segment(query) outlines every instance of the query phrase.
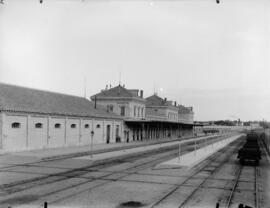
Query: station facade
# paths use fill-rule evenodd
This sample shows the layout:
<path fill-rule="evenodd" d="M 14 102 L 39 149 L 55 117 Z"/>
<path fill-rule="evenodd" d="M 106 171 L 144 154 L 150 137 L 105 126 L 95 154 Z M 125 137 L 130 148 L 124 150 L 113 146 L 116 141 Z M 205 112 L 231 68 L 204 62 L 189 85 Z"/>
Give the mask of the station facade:
<path fill-rule="evenodd" d="M 188 108 L 162 98 L 155 94 L 147 98 L 143 98 L 143 91 L 136 89 L 127 89 L 123 86 L 119 85 L 113 88 L 105 89 L 91 97 L 92 102 L 85 98 L 57 93 L 33 89 L 0 83 L 0 152 L 25 151 L 38 149 L 79 146 L 89 145 L 92 140 L 95 144 L 139 141 L 178 137 L 192 134 L 193 124 L 193 112 L 192 108 Z"/>
<path fill-rule="evenodd" d="M 164 138 L 179 137 L 192 134 L 194 113 L 192 107 L 188 108 L 171 101 L 168 101 L 165 97 L 164 99 L 155 94 L 146 98 L 143 97 L 143 91 L 136 89 L 127 89 L 123 86 L 119 85 L 108 89 L 106 88 L 99 93 L 91 96 L 91 100 L 107 109 L 108 112 L 112 112 L 122 117 L 124 121 L 124 133 L 123 131 L 124 138 L 121 140 L 125 142 Z"/>

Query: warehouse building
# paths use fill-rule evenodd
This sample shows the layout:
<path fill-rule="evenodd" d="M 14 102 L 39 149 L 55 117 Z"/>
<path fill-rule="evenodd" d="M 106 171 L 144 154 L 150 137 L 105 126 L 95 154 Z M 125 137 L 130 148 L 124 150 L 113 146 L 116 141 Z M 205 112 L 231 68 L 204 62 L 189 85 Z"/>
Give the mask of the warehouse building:
<path fill-rule="evenodd" d="M 90 143 L 92 134 L 93 143 L 111 143 L 119 141 L 123 138 L 123 119 L 119 116 L 111 112 L 107 112 L 106 110 L 99 106 L 95 108 L 94 104 L 85 98 L 57 93 L 32 89 L 5 84 L 0 84 L 0 150 L 3 152 L 28 150 L 37 149 L 86 145 Z"/>

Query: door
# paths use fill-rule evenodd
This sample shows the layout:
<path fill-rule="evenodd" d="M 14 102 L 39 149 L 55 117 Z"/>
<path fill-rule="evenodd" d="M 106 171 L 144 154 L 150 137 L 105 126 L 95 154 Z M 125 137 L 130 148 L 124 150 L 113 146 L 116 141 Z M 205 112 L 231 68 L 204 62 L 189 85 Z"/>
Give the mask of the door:
<path fill-rule="evenodd" d="M 7 116 L 4 123 L 3 124 L 4 131 L 3 132 L 3 149 L 6 151 L 18 151 L 27 149 L 27 140 L 26 142 L 27 134 L 27 117 L 21 116 L 15 117 L 17 116 Z"/>
<path fill-rule="evenodd" d="M 107 131 L 106 136 L 106 143 L 110 143 L 110 125 L 107 125 L 107 129 L 106 133 Z"/>
<path fill-rule="evenodd" d="M 50 128 L 49 143 L 49 147 L 61 147 L 65 145 L 65 120 L 60 118 L 52 118 L 50 121 Z"/>

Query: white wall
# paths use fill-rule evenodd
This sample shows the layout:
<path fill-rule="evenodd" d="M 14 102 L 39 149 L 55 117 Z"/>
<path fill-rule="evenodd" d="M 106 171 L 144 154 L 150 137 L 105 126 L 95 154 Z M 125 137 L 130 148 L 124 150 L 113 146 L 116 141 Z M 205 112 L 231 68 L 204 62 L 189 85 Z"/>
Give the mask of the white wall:
<path fill-rule="evenodd" d="M 119 135 L 123 142 L 123 121 L 118 121 L 92 118 L 79 118 L 59 116 L 55 116 L 51 117 L 46 115 L 31 115 L 11 113 L 4 113 L 0 112 L 0 141 L 1 143 L 0 148 L 4 151 L 17 151 L 37 149 L 84 145 L 90 144 L 91 138 L 91 131 L 94 131 L 93 143 L 106 143 L 106 130 L 107 125 L 110 125 L 110 143 L 116 142 L 116 125 L 119 125 Z M 12 123 L 16 122 L 20 123 L 20 128 L 12 128 Z M 35 123 L 42 123 L 42 128 L 36 128 Z M 60 124 L 60 128 L 55 128 L 56 123 Z M 75 124 L 77 128 L 71 128 L 71 124 Z M 85 128 L 85 124 L 89 124 L 89 128 Z M 100 127 L 96 128 L 98 124 Z"/>
<path fill-rule="evenodd" d="M 28 119 L 28 149 L 39 149 L 44 148 L 47 146 L 48 132 L 48 118 L 46 117 L 35 117 L 29 116 Z M 42 124 L 42 127 L 40 128 L 36 128 L 35 124 L 40 123 Z"/>
<path fill-rule="evenodd" d="M 80 143 L 81 145 L 90 144 L 91 140 L 92 122 L 93 124 L 92 120 L 88 119 L 82 119 L 81 122 L 81 136 Z M 85 128 L 85 125 L 88 125 L 88 128 Z"/>
<path fill-rule="evenodd" d="M 80 141 L 80 119 L 79 119 L 70 118 L 66 119 L 66 145 L 68 146 L 72 146 L 79 145 Z M 75 124 L 75 128 L 71 128 L 72 123 L 73 124 Z"/>
<path fill-rule="evenodd" d="M 113 107 L 113 113 L 115 113 L 118 115 L 120 115 L 121 109 L 120 111 L 121 106 L 125 106 L 125 117 L 134 118 L 139 118 L 137 119 L 145 118 L 145 104 L 139 101 L 132 99 L 128 100 L 124 99 L 123 100 L 119 99 L 120 100 L 98 100 L 98 105 L 100 105 L 107 109 L 107 105 L 112 105 Z M 141 115 L 141 111 L 140 109 L 140 114 L 138 117 L 138 108 L 139 106 L 141 110 L 143 107 L 143 115 Z M 134 116 L 134 109 L 135 105 L 137 109 L 136 112 L 136 116 Z"/>
<path fill-rule="evenodd" d="M 3 118 L 3 149 L 7 151 L 11 151 L 26 150 L 27 148 L 27 116 L 6 115 L 5 115 Z M 15 122 L 19 122 L 20 124 L 20 128 L 12 128 L 12 123 L 14 123 Z"/>
<path fill-rule="evenodd" d="M 66 143 L 65 138 L 65 130 L 66 132 L 65 125 L 65 117 L 53 117 L 49 118 L 49 132 L 48 147 L 60 147 L 65 146 Z M 55 124 L 60 124 L 60 128 L 55 128 Z"/>
<path fill-rule="evenodd" d="M 193 113 L 181 113 L 178 115 L 179 119 L 178 119 L 180 123 L 181 121 L 184 122 L 189 123 L 193 123 L 193 119 L 194 115 Z"/>
<path fill-rule="evenodd" d="M 104 124 L 103 120 L 94 120 L 93 123 L 93 128 L 94 134 L 93 139 L 93 143 L 104 143 L 106 142 L 104 136 Z M 98 125 L 100 126 L 98 129 Z"/>
<path fill-rule="evenodd" d="M 178 110 L 177 109 L 173 110 L 172 109 L 168 109 L 166 110 L 167 120 L 171 121 L 178 122 Z"/>

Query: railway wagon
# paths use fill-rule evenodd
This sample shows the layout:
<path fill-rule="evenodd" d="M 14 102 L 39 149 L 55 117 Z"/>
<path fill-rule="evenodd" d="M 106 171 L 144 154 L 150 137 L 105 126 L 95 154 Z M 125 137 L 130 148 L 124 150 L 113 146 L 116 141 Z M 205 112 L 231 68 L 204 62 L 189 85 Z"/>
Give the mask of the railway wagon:
<path fill-rule="evenodd" d="M 255 162 L 256 165 L 258 165 L 261 158 L 261 152 L 258 143 L 259 135 L 255 133 L 248 133 L 246 137 L 246 142 L 243 146 L 238 152 L 238 157 L 240 161 L 241 164 L 245 164 L 246 161 L 251 161 Z"/>

